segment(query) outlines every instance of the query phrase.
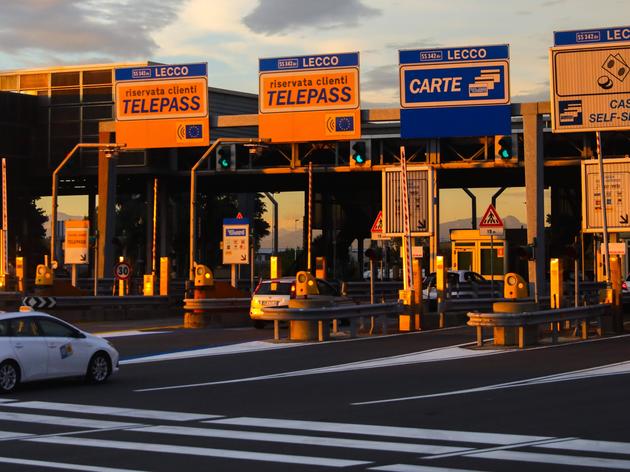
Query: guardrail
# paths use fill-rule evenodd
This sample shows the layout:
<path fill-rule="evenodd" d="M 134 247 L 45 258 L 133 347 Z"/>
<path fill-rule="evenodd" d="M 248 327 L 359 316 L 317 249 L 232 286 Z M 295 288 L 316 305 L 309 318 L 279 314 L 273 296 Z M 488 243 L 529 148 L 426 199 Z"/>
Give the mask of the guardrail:
<path fill-rule="evenodd" d="M 230 309 L 245 309 L 249 310 L 251 299 L 249 298 L 212 298 L 194 299 L 186 298 L 184 301 L 184 310 L 201 310 L 208 311 Z"/>
<path fill-rule="evenodd" d="M 596 317 L 599 322 L 599 335 L 602 335 L 603 317 L 609 315 L 611 304 L 599 304 L 586 306 L 555 309 L 518 313 L 482 313 L 472 312 L 468 313 L 469 320 L 467 324 L 476 327 L 477 346 L 483 346 L 483 327 L 489 327 L 514 328 L 518 328 L 518 342 L 519 348 L 525 348 L 525 327 L 550 323 L 552 328 L 552 342 L 556 344 L 558 333 L 558 323 L 565 321 L 579 321 L 581 325 L 581 339 L 588 339 L 588 321 Z"/>
<path fill-rule="evenodd" d="M 311 308 L 289 308 L 273 307 L 263 308 L 263 314 L 260 319 L 274 322 L 274 340 L 280 340 L 279 321 L 316 321 L 318 326 L 318 340 L 323 342 L 327 337 L 328 333 L 324 328 L 330 321 L 339 320 L 350 320 L 350 337 L 356 337 L 357 333 L 357 322 L 359 318 L 366 317 L 377 317 L 393 315 L 397 315 L 403 311 L 403 305 L 396 303 L 384 303 L 380 304 L 347 305 Z M 385 331 L 385 325 L 383 325 L 383 334 Z"/>

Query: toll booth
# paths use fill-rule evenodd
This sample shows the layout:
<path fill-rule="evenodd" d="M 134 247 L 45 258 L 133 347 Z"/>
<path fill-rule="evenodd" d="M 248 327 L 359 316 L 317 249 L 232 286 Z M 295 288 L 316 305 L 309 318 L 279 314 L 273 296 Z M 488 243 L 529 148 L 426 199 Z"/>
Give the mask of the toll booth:
<path fill-rule="evenodd" d="M 516 255 L 509 249 L 523 244 L 526 240 L 526 229 L 505 229 L 503 238 L 494 237 L 492 242 L 490 236 L 481 235 L 478 229 L 454 229 L 450 231 L 451 249 L 451 264 L 453 270 L 469 270 L 480 273 L 488 280 L 492 279 L 502 281 L 507 272 L 521 272 Z"/>

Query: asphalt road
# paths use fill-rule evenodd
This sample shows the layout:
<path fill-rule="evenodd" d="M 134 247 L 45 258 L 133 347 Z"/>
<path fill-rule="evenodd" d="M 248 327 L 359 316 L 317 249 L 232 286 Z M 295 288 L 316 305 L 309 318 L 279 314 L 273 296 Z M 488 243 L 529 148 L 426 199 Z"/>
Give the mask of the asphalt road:
<path fill-rule="evenodd" d="M 630 470 L 630 334 L 518 351 L 471 347 L 475 335 L 470 327 L 311 344 L 273 343 L 270 329 L 184 330 L 168 324 L 161 326 L 140 326 L 143 330 L 109 333 L 123 359 L 120 372 L 103 386 L 89 386 L 76 379 L 26 385 L 7 398 L 0 397 L 0 471 L 18 470 L 161 471 L 185 470 L 240 471 L 310 471 L 334 469 L 412 472 L 458 470 L 489 471 Z"/>

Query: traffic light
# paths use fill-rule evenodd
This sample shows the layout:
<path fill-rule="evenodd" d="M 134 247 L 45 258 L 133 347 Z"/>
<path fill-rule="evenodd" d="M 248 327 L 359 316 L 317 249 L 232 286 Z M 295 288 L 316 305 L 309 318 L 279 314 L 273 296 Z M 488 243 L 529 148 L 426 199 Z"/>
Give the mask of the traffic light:
<path fill-rule="evenodd" d="M 358 141 L 350 141 L 350 166 L 355 168 L 364 167 L 371 167 L 371 148 L 369 140 L 362 140 Z"/>
<path fill-rule="evenodd" d="M 518 163 L 518 157 L 514 151 L 514 147 L 512 137 L 511 135 L 499 135 L 494 137 L 495 164 L 505 165 L 506 164 L 513 165 Z"/>
<path fill-rule="evenodd" d="M 536 241 L 534 238 L 534 242 L 525 246 L 518 246 L 516 249 L 517 254 L 520 259 L 524 260 L 535 261 L 535 255 Z"/>
<path fill-rule="evenodd" d="M 216 154 L 216 171 L 232 171 L 236 170 L 236 147 L 233 143 L 232 145 L 222 145 L 218 147 Z"/>

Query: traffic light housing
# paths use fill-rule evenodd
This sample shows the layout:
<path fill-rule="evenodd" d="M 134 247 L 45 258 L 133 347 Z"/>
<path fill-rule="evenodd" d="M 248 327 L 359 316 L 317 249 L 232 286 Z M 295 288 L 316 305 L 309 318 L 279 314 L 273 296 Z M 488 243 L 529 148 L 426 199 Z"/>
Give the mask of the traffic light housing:
<path fill-rule="evenodd" d="M 504 165 L 514 165 L 518 163 L 518 157 L 516 152 L 515 152 L 513 139 L 511 135 L 499 135 L 494 137 L 494 142 L 495 164 Z"/>
<path fill-rule="evenodd" d="M 208 267 L 204 265 L 200 264 L 196 264 L 195 270 L 194 287 L 210 286 L 214 286 L 214 279 L 212 270 Z"/>
<path fill-rule="evenodd" d="M 519 258 L 523 260 L 534 261 L 535 259 L 535 255 L 536 241 L 534 238 L 534 242 L 529 244 L 525 246 L 518 246 L 516 249 Z"/>
<path fill-rule="evenodd" d="M 371 167 L 371 140 L 358 140 L 356 141 L 350 141 L 350 167 L 358 168 L 367 167 Z"/>
<path fill-rule="evenodd" d="M 216 152 L 216 171 L 236 171 L 236 145 L 232 144 L 233 145 L 223 145 L 219 146 Z"/>

